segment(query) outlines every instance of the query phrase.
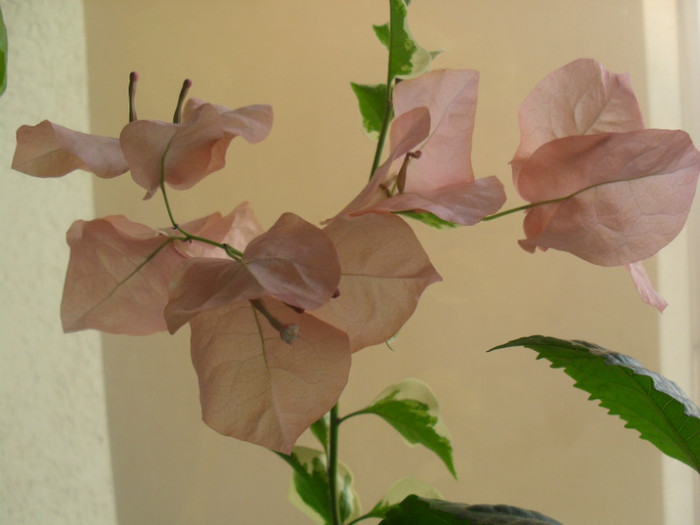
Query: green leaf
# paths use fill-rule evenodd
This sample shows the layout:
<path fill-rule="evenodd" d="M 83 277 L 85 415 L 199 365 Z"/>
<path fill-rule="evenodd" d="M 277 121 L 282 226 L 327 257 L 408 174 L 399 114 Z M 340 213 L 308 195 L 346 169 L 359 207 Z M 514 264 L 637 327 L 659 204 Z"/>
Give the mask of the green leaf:
<path fill-rule="evenodd" d="M 299 509 L 316 523 L 328 525 L 332 524 L 329 501 L 329 486 L 325 454 L 321 451 L 305 447 L 295 447 L 290 455 L 277 454 L 293 468 L 294 472 L 289 492 L 289 498 L 293 505 Z M 337 486 L 339 490 L 338 501 L 341 520 L 346 521 L 359 515 L 360 509 L 359 500 L 353 488 L 353 478 L 348 468 L 339 461 L 337 475 Z"/>
<path fill-rule="evenodd" d="M 317 421 L 311 425 L 310 429 L 312 433 L 318 440 L 325 450 L 327 450 L 329 442 L 330 413 L 326 413 Z"/>
<path fill-rule="evenodd" d="M 416 76 L 428 70 L 432 58 L 430 53 L 416 43 L 411 34 L 407 21 L 407 6 L 405 0 L 390 0 L 390 20 L 387 40 L 385 44 L 389 50 L 389 80 L 399 77 L 408 78 Z M 375 32 L 381 41 L 386 38 L 386 30 L 378 30 L 375 25 Z"/>
<path fill-rule="evenodd" d="M 456 228 L 457 224 L 445 220 L 437 216 L 430 212 L 418 212 L 413 210 L 411 211 L 407 211 L 397 212 L 398 215 L 402 215 L 422 222 L 431 227 L 438 229 Z"/>
<path fill-rule="evenodd" d="M 576 381 L 575 386 L 589 393 L 589 400 L 597 399 L 611 414 L 620 416 L 626 423 L 626 427 L 639 431 L 641 438 L 649 441 L 665 454 L 685 463 L 700 473 L 700 410 L 676 384 L 662 376 L 645 368 L 635 359 L 583 341 L 570 341 L 544 336 L 532 336 L 514 340 L 494 348 L 522 346 L 538 352 L 538 358 L 549 359 L 552 368 L 561 368 Z"/>
<path fill-rule="evenodd" d="M 7 83 L 8 46 L 7 31 L 1 9 L 0 12 L 0 96 L 5 92 Z"/>
<path fill-rule="evenodd" d="M 378 415 L 398 431 L 409 444 L 421 444 L 436 454 L 444 463 L 453 476 L 457 478 L 453 463 L 452 450 L 448 431 L 440 417 L 438 403 L 433 393 L 425 383 L 414 379 L 407 379 L 384 390 L 370 406 L 354 414 L 367 413 Z"/>
<path fill-rule="evenodd" d="M 381 44 L 387 48 L 389 48 L 390 36 L 389 23 L 381 25 L 373 25 L 374 31 Z"/>
<path fill-rule="evenodd" d="M 378 39 L 382 45 L 388 49 L 390 44 L 390 32 L 389 23 L 381 25 L 374 25 L 373 29 Z M 440 50 L 432 51 L 428 53 L 430 59 L 428 64 L 445 50 Z M 421 72 L 427 71 L 427 67 L 422 71 Z M 408 0 L 405 4 L 409 5 Z M 414 76 L 421 73 L 417 72 Z"/>
<path fill-rule="evenodd" d="M 537 512 L 504 505 L 471 505 L 447 502 L 442 500 L 426 499 L 413 495 L 403 500 L 399 505 L 390 511 L 380 525 L 562 525 L 561 523 Z"/>
<path fill-rule="evenodd" d="M 368 517 L 384 518 L 390 510 L 398 506 L 400 502 L 410 495 L 414 495 L 430 499 L 441 499 L 442 496 L 438 490 L 427 484 L 415 478 L 409 477 L 400 480 L 393 484 L 382 499 L 369 513 L 364 516 Z"/>
<path fill-rule="evenodd" d="M 328 478 L 322 463 L 320 460 L 306 464 L 299 456 L 299 447 L 295 447 L 291 455 L 277 454 L 293 468 L 294 472 L 289 494 L 290 501 L 305 514 L 318 523 L 332 523 L 328 501 Z"/>
<path fill-rule="evenodd" d="M 351 87 L 357 98 L 362 118 L 363 128 L 366 134 L 371 138 L 376 140 L 381 132 L 386 110 L 387 98 L 387 87 L 385 84 L 375 85 L 364 85 L 351 83 Z"/>
<path fill-rule="evenodd" d="M 358 516 L 361 509 L 358 496 L 353 487 L 353 477 L 342 463 L 339 463 L 339 475 L 341 482 L 337 485 L 340 487 L 339 496 L 339 512 L 342 523 Z"/>

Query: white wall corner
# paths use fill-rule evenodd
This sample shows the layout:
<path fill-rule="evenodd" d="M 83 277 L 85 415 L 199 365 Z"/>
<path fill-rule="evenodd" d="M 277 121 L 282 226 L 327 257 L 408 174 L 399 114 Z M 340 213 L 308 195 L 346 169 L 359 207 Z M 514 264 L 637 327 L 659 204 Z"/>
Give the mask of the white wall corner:
<path fill-rule="evenodd" d="M 93 204 L 91 177 L 79 172 L 62 179 L 41 181 L 10 170 L 17 128 L 23 124 L 35 124 L 46 118 L 77 130 L 88 131 L 87 69 L 83 7 L 81 0 L 4 0 L 2 8 L 9 35 L 8 88 L 0 100 L 0 160 L 0 221 L 4 230 L 0 274 L 3 314 L 0 318 L 0 493 L 0 522 L 15 525 L 46 523 L 54 525 L 83 524 L 108 525 L 117 523 L 110 462 L 100 340 L 98 333 L 63 334 L 60 327 L 59 306 L 68 254 L 64 233 L 75 218 L 92 218 Z"/>
<path fill-rule="evenodd" d="M 697 81 L 700 77 L 698 35 L 700 24 L 697 0 L 644 0 L 645 40 L 647 71 L 648 106 L 647 125 L 654 128 L 684 129 L 690 133 L 697 145 L 700 138 L 697 119 L 700 97 Z M 695 202 L 688 225 L 675 240 L 657 255 L 658 288 L 670 305 L 661 317 L 659 327 L 660 373 L 674 381 L 698 403 L 697 350 L 693 348 L 693 341 L 697 346 L 700 305 L 698 253 L 700 248 L 697 236 L 700 232 L 700 206 Z M 664 457 L 662 461 L 664 512 L 664 523 L 668 525 L 695 525 L 700 522 L 697 475 L 693 470 L 676 460 Z"/>

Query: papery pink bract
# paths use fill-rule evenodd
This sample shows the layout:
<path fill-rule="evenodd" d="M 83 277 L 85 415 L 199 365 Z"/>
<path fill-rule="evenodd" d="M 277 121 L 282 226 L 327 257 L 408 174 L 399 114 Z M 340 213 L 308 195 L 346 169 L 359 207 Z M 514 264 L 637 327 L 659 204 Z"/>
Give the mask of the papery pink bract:
<path fill-rule="evenodd" d="M 642 113 L 631 86 L 629 75 L 612 73 L 593 59 L 578 59 L 554 71 L 541 80 L 519 107 L 518 115 L 521 137 L 520 143 L 511 163 L 515 185 L 518 186 L 517 177 L 522 165 L 539 147 L 550 141 L 568 136 L 589 135 L 604 132 L 623 132 L 644 129 L 644 123 Z"/>
<path fill-rule="evenodd" d="M 374 207 L 390 198 L 388 194 L 392 176 L 391 169 L 395 161 L 402 158 L 426 139 L 430 130 L 430 115 L 427 108 L 421 107 L 407 112 L 394 120 L 389 133 L 392 148 L 389 157 L 374 173 L 368 184 L 364 188 L 338 215 L 357 215 L 373 211 Z"/>
<path fill-rule="evenodd" d="M 446 221 L 462 225 L 475 225 L 485 217 L 498 211 L 506 199 L 503 187 L 496 177 L 485 177 L 466 183 L 457 183 L 431 190 L 425 190 L 418 193 L 407 192 L 395 195 L 373 206 L 371 212 L 397 212 L 410 210 L 427 211 Z"/>
<path fill-rule="evenodd" d="M 412 230 L 402 219 L 393 215 L 383 214 L 369 214 L 351 218 L 340 216 L 323 229 L 335 244 L 341 266 L 340 295 L 310 314 L 346 332 L 350 339 L 350 345 L 353 352 L 370 345 L 381 343 L 394 336 L 413 313 L 421 295 L 427 286 L 441 280 Z"/>
<path fill-rule="evenodd" d="M 664 298 L 660 296 L 653 286 L 648 275 L 641 262 L 631 263 L 632 264 L 625 265 L 626 270 L 630 273 L 634 285 L 644 302 L 656 308 L 658 311 L 663 312 L 668 305 Z"/>
<path fill-rule="evenodd" d="M 17 131 L 17 143 L 12 165 L 13 169 L 36 177 L 59 177 L 78 169 L 88 171 L 102 178 L 113 178 L 129 170 L 117 139 L 77 132 L 45 120 L 35 126 L 21 126 Z"/>
<path fill-rule="evenodd" d="M 268 311 L 282 322 L 299 326 L 299 335 L 291 346 L 282 340 L 279 334 L 248 301 L 233 302 L 221 308 L 201 313 L 190 321 L 192 332 L 191 344 L 192 360 L 199 379 L 203 420 L 217 432 L 289 454 L 297 439 L 307 428 L 335 405 L 347 381 L 351 361 L 347 336 L 339 330 L 305 313 L 298 313 L 280 302 L 266 297 L 263 302 Z"/>
<path fill-rule="evenodd" d="M 393 91 L 394 108 L 396 115 L 390 133 L 391 152 L 388 159 L 375 172 L 367 187 L 340 214 L 357 215 L 370 212 L 427 211 L 445 220 L 465 225 L 472 225 L 499 209 L 505 201 L 505 193 L 502 184 L 494 177 L 475 180 L 471 164 L 471 145 L 477 97 L 478 72 L 466 70 L 439 70 L 399 83 Z M 394 192 L 397 175 L 408 151 L 420 151 L 420 157 L 410 160 L 405 175 L 405 186 Z"/>
<path fill-rule="evenodd" d="M 83 169 L 103 178 L 112 178 L 130 170 L 134 181 L 147 190 L 145 198 L 150 198 L 158 189 L 162 179 L 174 189 L 188 189 L 208 175 L 224 167 L 226 151 L 232 139 L 239 135 L 251 143 L 259 142 L 269 134 L 273 119 L 271 106 L 255 105 L 234 110 L 193 99 L 186 104 L 184 122 L 176 124 L 151 120 L 135 120 L 123 128 L 119 139 L 82 133 L 45 121 L 35 126 L 21 126 L 17 132 L 17 145 L 12 167 L 21 172 L 40 177 L 59 177 L 77 169 Z"/>
<path fill-rule="evenodd" d="M 170 287 L 169 299 L 164 313 L 170 333 L 174 333 L 194 317 L 202 312 L 219 308 L 233 302 L 252 300 L 266 295 L 265 289 L 246 268 L 244 264 L 236 261 L 216 258 L 193 258 L 181 264 L 173 275 Z"/>
<path fill-rule="evenodd" d="M 340 267 L 336 250 L 331 240 L 318 228 L 292 213 L 284 213 L 268 231 L 252 240 L 246 247 L 244 253 L 244 260 L 258 282 L 274 297 L 291 305 L 306 309 L 315 309 L 326 303 L 336 293 L 340 277 Z"/>
<path fill-rule="evenodd" d="M 243 202 L 237 206 L 234 210 L 224 217 L 216 213 L 183 225 L 183 229 L 191 233 L 197 232 L 216 242 L 229 245 L 242 252 L 249 242 L 254 238 L 262 234 L 264 230 L 257 220 L 249 203 Z M 209 257 L 231 259 L 224 250 L 217 246 L 200 242 L 191 242 L 178 245 L 191 257 Z"/>
<path fill-rule="evenodd" d="M 426 107 L 430 115 L 430 130 L 428 136 L 420 148 L 422 156 L 408 166 L 405 191 L 410 192 L 428 191 L 455 183 L 474 181 L 474 176 L 471 160 L 472 139 L 477 101 L 479 72 L 471 70 L 452 70 L 444 69 L 426 73 L 413 79 L 404 81 L 396 85 L 393 91 L 393 105 L 395 114 L 399 116 L 415 108 Z"/>
<path fill-rule="evenodd" d="M 131 169 L 131 175 L 135 182 L 147 190 L 146 198 L 150 198 L 158 189 L 162 179 L 171 187 L 182 190 L 192 187 L 207 175 L 222 168 L 225 164 L 225 153 L 233 136 L 224 132 L 224 122 L 217 110 L 210 103 L 199 106 L 196 113 L 188 124 L 173 124 L 159 121 L 139 120 L 130 123 L 121 131 L 120 140 L 122 149 Z"/>
<path fill-rule="evenodd" d="M 199 243 L 183 243 L 158 230 L 133 222 L 122 216 L 110 216 L 90 221 L 76 221 L 68 231 L 67 238 L 71 251 L 64 288 L 61 311 L 64 330 L 68 332 L 91 328 L 113 333 L 144 335 L 168 329 L 162 312 L 169 299 L 168 286 L 176 267 L 197 252 Z M 203 235 L 222 243 L 237 216 L 248 212 L 245 203 L 224 218 L 219 213 L 182 225 L 190 233 Z"/>
<path fill-rule="evenodd" d="M 268 231 L 252 240 L 245 248 L 242 261 L 201 258 L 192 259 L 180 265 L 171 285 L 170 300 L 165 312 L 170 331 L 174 332 L 198 313 L 217 308 L 232 302 L 255 299 L 268 295 L 301 309 L 315 309 L 328 302 L 336 291 L 340 277 L 340 269 L 336 251 L 331 241 L 321 230 L 293 214 L 285 212 Z"/>
<path fill-rule="evenodd" d="M 211 104 L 218 113 L 222 116 L 224 125 L 224 132 L 232 136 L 241 136 L 248 142 L 252 144 L 260 142 L 268 136 L 273 122 L 273 114 L 272 107 L 268 105 L 253 105 L 231 110 L 223 106 Z M 198 108 L 207 103 L 199 99 L 193 98 L 186 102 L 183 112 L 183 123 L 188 124 L 197 119 Z"/>
<path fill-rule="evenodd" d="M 90 328 L 112 333 L 143 335 L 165 330 L 166 326 L 162 313 L 168 297 L 168 284 L 170 275 L 185 256 L 173 247 L 174 240 L 150 228 L 130 221 L 122 216 L 111 216 L 91 221 L 76 221 L 68 231 L 67 238 L 71 251 L 64 289 L 61 311 L 64 331 L 68 332 Z"/>
<path fill-rule="evenodd" d="M 567 251 L 589 262 L 604 266 L 621 266 L 650 257 L 672 240 L 685 224 L 695 192 L 700 166 L 700 156 L 686 133 L 680 131 L 643 130 L 622 134 L 601 134 L 560 139 L 548 143 L 537 150 L 521 168 L 518 190 L 524 198 L 531 202 L 556 201 L 539 205 L 528 211 L 524 223 L 526 239 L 520 242 L 521 246 L 531 252 L 537 247 Z"/>
<path fill-rule="evenodd" d="M 553 72 L 538 85 L 522 104 L 519 113 L 521 142 L 512 161 L 514 184 L 522 197 L 537 206 L 528 209 L 524 223 L 525 239 L 518 242 L 527 251 L 551 248 L 567 251 L 595 264 L 628 267 L 642 299 L 662 311 L 666 303 L 654 290 L 639 261 L 653 255 L 677 235 L 685 223 L 695 192 L 700 165 L 700 155 L 684 131 L 644 130 L 642 116 L 627 76 L 610 73 L 595 61 L 582 59 L 573 62 Z"/>

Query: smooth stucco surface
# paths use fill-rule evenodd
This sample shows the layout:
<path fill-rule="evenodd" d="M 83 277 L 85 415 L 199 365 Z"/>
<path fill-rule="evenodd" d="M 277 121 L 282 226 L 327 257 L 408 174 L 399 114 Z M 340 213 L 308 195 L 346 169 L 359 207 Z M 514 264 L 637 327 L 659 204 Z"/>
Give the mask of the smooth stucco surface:
<path fill-rule="evenodd" d="M 89 130 L 83 8 L 80 0 L 8 0 L 1 3 L 9 35 L 8 89 L 0 99 L 0 222 L 4 229 L 0 267 L 0 296 L 2 300 L 0 359 L 0 523 L 16 525 L 54 524 L 59 525 L 91 524 L 110 525 L 116 523 L 106 421 L 100 338 L 95 332 L 64 336 L 60 326 L 59 307 L 68 252 L 64 233 L 75 219 L 93 216 L 92 178 L 83 172 L 58 180 L 39 180 L 10 170 L 17 127 L 23 124 L 35 124 L 46 118 L 80 131 Z"/>

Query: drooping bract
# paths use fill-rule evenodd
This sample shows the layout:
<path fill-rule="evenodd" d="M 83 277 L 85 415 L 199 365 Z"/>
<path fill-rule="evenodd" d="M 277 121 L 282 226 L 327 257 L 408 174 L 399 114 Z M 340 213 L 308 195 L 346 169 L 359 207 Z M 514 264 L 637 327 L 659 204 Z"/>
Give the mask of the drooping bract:
<path fill-rule="evenodd" d="M 684 131 L 644 129 L 640 110 L 627 76 L 610 73 L 596 61 L 581 58 L 553 72 L 540 82 L 522 104 L 519 113 L 521 141 L 512 161 L 513 181 L 520 195 L 534 206 L 527 210 L 524 225 L 525 238 L 518 243 L 529 252 L 551 248 L 569 252 L 594 264 L 627 267 L 644 301 L 663 311 L 666 303 L 653 289 L 640 261 L 654 255 L 678 234 L 686 221 L 695 192 L 700 165 L 700 155 Z"/>

